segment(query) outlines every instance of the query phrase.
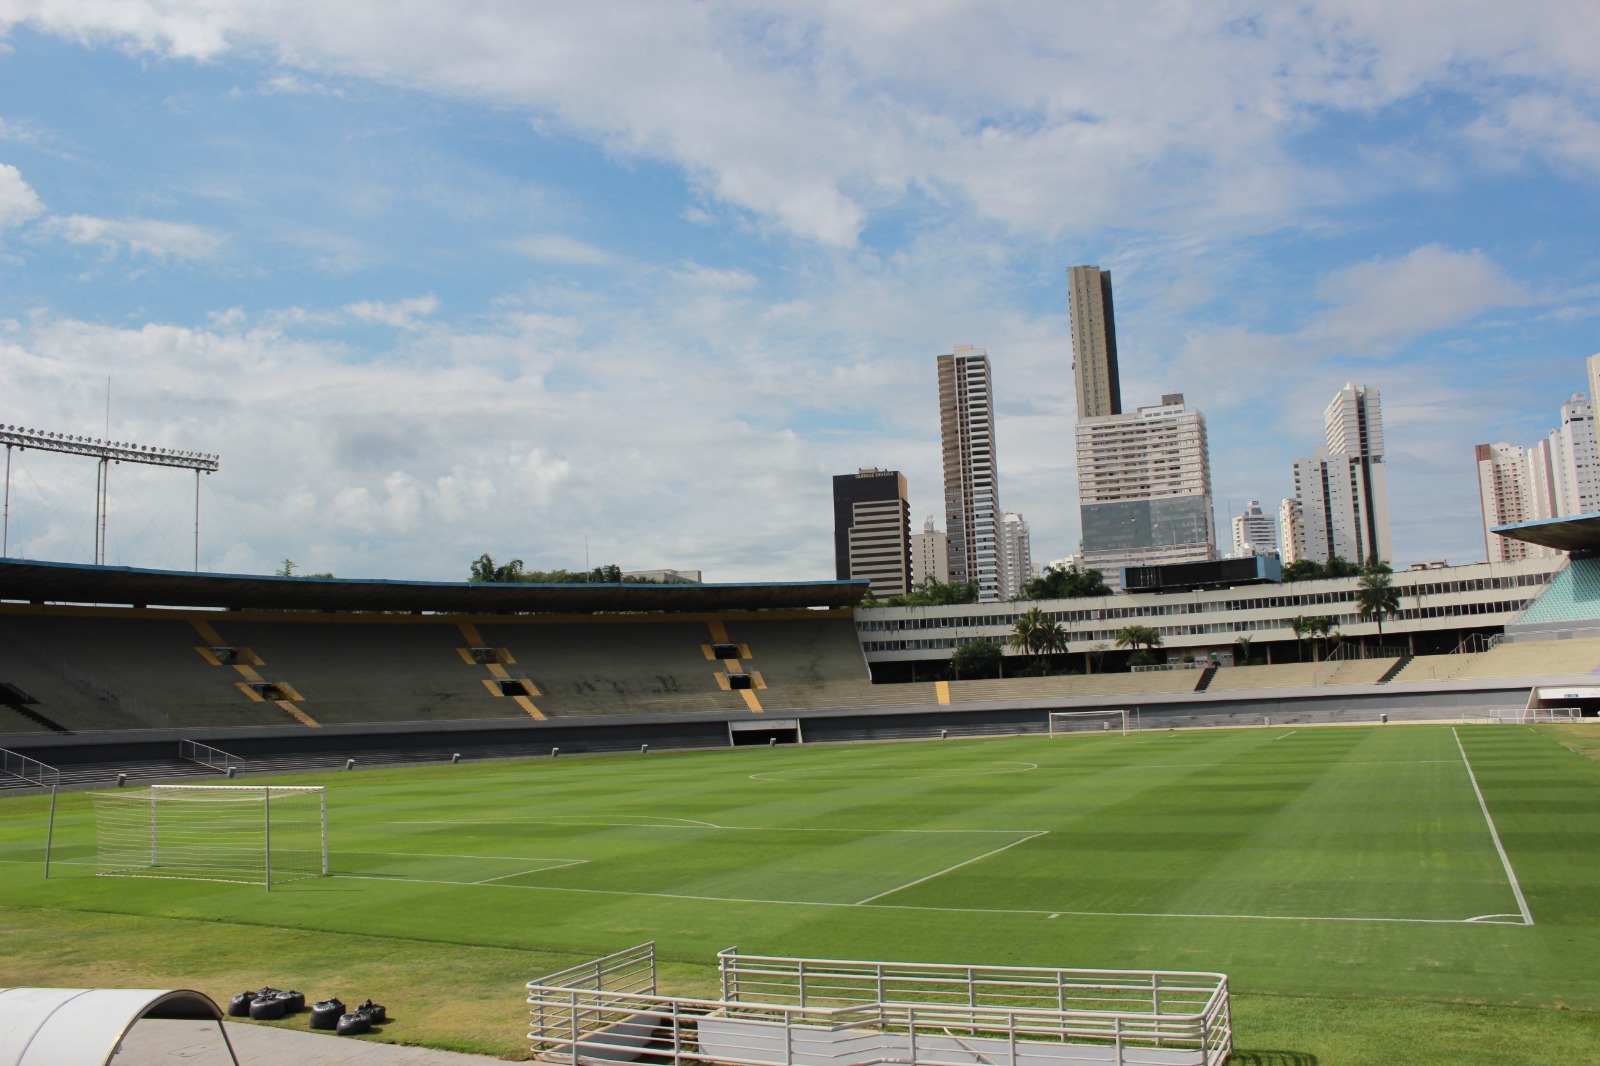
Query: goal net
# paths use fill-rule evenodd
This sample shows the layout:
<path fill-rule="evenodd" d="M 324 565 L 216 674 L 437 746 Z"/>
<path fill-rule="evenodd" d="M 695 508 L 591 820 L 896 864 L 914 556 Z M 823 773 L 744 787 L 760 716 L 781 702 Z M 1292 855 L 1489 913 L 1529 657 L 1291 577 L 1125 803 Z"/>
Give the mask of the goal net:
<path fill-rule="evenodd" d="M 1125 709 L 1107 710 L 1050 712 L 1048 718 L 1048 732 L 1051 737 L 1089 732 L 1102 733 L 1115 731 L 1125 735 L 1132 729 L 1138 729 L 1137 713 Z"/>
<path fill-rule="evenodd" d="M 1582 716 L 1580 708 L 1556 707 L 1529 707 L 1502 709 L 1463 713 L 1463 722 L 1469 724 L 1499 723 L 1514 724 L 1523 724 L 1579 721 Z"/>
<path fill-rule="evenodd" d="M 188 878 L 270 885 L 327 874 L 326 801 L 323 787 L 273 786 L 157 785 L 141 790 L 91 793 L 95 816 L 97 867 L 101 875 Z"/>

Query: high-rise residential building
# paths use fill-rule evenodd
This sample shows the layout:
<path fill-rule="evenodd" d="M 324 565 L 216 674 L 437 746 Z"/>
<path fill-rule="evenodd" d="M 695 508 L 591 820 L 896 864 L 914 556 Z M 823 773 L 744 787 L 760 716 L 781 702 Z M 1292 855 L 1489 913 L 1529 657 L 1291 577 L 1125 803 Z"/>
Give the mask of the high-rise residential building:
<path fill-rule="evenodd" d="M 1232 518 L 1232 556 L 1239 557 L 1278 554 L 1277 530 L 1273 520 L 1262 511 L 1259 501 L 1252 500 L 1241 514 Z"/>
<path fill-rule="evenodd" d="M 1024 586 L 1034 576 L 1031 555 L 1031 540 L 1029 527 L 1022 515 L 1011 512 L 1004 512 L 1002 522 L 1003 559 L 1005 566 L 1005 577 L 1001 599 L 1012 600 L 1019 597 Z"/>
<path fill-rule="evenodd" d="M 1280 560 L 1286 566 L 1303 558 L 1305 554 L 1305 540 L 1302 510 L 1299 500 L 1291 497 L 1282 499 L 1279 508 Z"/>
<path fill-rule="evenodd" d="M 1002 512 L 999 501 L 990 364 L 985 349 L 956 344 L 951 353 L 937 356 L 946 518 L 947 552 L 950 582 L 974 582 L 980 603 L 1000 600 L 1004 566 L 1000 530 Z"/>
<path fill-rule="evenodd" d="M 947 540 L 946 534 L 935 527 L 935 520 L 931 516 L 925 519 L 922 533 L 911 535 L 911 559 L 913 584 L 919 586 L 929 581 L 948 583 L 950 579 Z"/>
<path fill-rule="evenodd" d="M 1552 496 L 1551 516 L 1592 514 L 1600 511 L 1600 450 L 1590 396 L 1578 393 L 1560 407 L 1560 426 L 1551 431 L 1546 442 Z"/>
<path fill-rule="evenodd" d="M 1314 456 L 1298 458 L 1294 461 L 1294 485 L 1298 505 L 1297 558 L 1326 564 L 1334 555 L 1351 562 L 1368 558 L 1372 553 L 1364 536 L 1367 526 L 1363 518 L 1363 495 L 1359 464 L 1353 457 L 1318 448 Z"/>
<path fill-rule="evenodd" d="M 1351 382 L 1341 389 L 1325 409 L 1324 418 L 1327 447 L 1331 454 L 1351 457 L 1356 479 L 1355 519 L 1361 527 L 1354 535 L 1361 554 L 1348 558 L 1360 564 L 1374 555 L 1387 562 L 1393 558 L 1386 484 L 1385 449 L 1379 390 Z"/>
<path fill-rule="evenodd" d="M 866 578 L 875 597 L 905 595 L 911 589 L 909 510 L 906 479 L 900 472 L 864 467 L 855 474 L 836 475 L 833 480 L 836 575 L 839 580 Z"/>
<path fill-rule="evenodd" d="M 1111 278 L 1111 272 L 1085 265 L 1068 268 L 1070 312 L 1073 348 L 1073 368 L 1079 420 L 1122 414 Z"/>
<path fill-rule="evenodd" d="M 1101 570 L 1108 586 L 1120 587 L 1121 567 L 1213 560 L 1217 558 L 1205 416 L 1186 407 L 1182 394 L 1167 394 L 1159 405 L 1140 407 L 1133 413 L 1079 420 L 1076 432 L 1084 567 Z"/>
<path fill-rule="evenodd" d="M 1531 449 L 1502 442 L 1475 446 L 1475 453 L 1487 559 L 1494 562 L 1559 554 L 1556 550 L 1496 535 L 1491 531 L 1495 526 L 1516 524 L 1554 517 L 1550 507 L 1552 482 L 1547 441 Z"/>

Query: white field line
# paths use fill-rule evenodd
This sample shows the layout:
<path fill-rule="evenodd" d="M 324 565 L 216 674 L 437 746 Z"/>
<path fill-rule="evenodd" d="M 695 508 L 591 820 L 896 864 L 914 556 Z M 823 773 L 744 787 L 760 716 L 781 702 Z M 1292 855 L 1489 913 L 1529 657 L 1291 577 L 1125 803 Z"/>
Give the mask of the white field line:
<path fill-rule="evenodd" d="M 572 860 L 559 862 L 554 865 L 541 866 L 472 882 L 470 883 L 479 885 L 486 884 L 528 874 L 544 872 L 587 863 L 590 860 Z"/>
<path fill-rule="evenodd" d="M 340 849 L 338 854 L 342 856 L 349 855 L 370 855 L 431 858 L 500 860 L 518 862 L 542 862 L 549 861 L 565 863 L 572 862 L 585 862 L 589 860 L 569 860 L 543 857 L 440 853 L 423 853 L 352 850 Z"/>
<path fill-rule="evenodd" d="M 952 865 L 944 869 L 895 887 L 858 901 L 856 905 L 864 905 L 903 890 L 931 880 L 953 871 L 980 861 L 1046 834 L 1045 832 L 1037 832 L 1021 838 L 987 852 Z"/>
<path fill-rule="evenodd" d="M 1482 792 L 1471 766 L 1456 728 L 1452 726 L 1452 733 L 1455 739 L 1481 810 L 1519 908 L 1523 924 L 1531 926 L 1534 921 L 1511 863 L 1502 843 Z"/>
<path fill-rule="evenodd" d="M 1038 763 L 1019 763 L 1007 769 L 991 769 L 975 771 L 955 770 L 943 772 L 908 774 L 892 773 L 888 775 L 890 781 L 959 778 L 1006 775 L 1041 769 Z M 801 767 L 781 770 L 762 771 L 748 775 L 750 780 L 773 781 L 786 781 L 792 779 L 787 775 L 806 774 L 819 774 L 835 776 L 853 776 L 863 767 Z"/>
<path fill-rule="evenodd" d="M 1279 736 L 1274 738 L 1274 740 L 1283 739 L 1294 734 L 1297 730 L 1290 730 L 1290 731 Z"/>
<path fill-rule="evenodd" d="M 473 820 L 462 819 L 458 820 L 400 820 L 384 823 L 390 825 L 482 825 L 486 826 L 535 825 L 605 827 L 625 827 L 684 830 L 708 828 L 724 831 L 790 833 L 805 832 L 879 834 L 999 834 L 1015 836 L 1020 833 L 1040 834 L 1049 831 L 1039 830 L 1012 830 L 979 828 L 919 829 L 841 828 L 819 827 L 758 827 L 715 825 L 708 823 L 701 825 L 670 825 L 642 822 L 563 821 L 548 819 L 489 819 Z"/>
<path fill-rule="evenodd" d="M 871 908 L 927 912 L 1036 916 L 1117 917 L 1320 922 L 1425 924 L 1436 925 L 1459 924 L 1525 924 L 1521 922 L 1490 923 L 1483 917 L 1471 919 L 1439 919 L 1394 917 L 1277 915 L 1189 912 L 1135 912 L 959 907 L 873 903 Z M 612 889 L 519 885 L 491 883 L 480 887 L 499 889 L 641 898 L 656 898 L 704 902 L 833 908 L 853 908 L 865 905 L 858 903 L 711 896 L 680 893 L 644 892 Z M 349 879 L 446 885 L 460 885 L 464 883 L 427 879 L 332 873 L 329 877 Z"/>

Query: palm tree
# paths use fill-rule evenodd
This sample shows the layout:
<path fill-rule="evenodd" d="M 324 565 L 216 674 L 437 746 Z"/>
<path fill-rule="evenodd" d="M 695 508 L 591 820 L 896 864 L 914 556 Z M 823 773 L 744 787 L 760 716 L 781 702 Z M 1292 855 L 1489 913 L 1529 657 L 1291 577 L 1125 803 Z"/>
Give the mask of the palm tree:
<path fill-rule="evenodd" d="M 1304 658 L 1304 640 L 1313 630 L 1312 620 L 1298 615 L 1290 619 L 1290 628 L 1294 631 L 1297 642 L 1297 659 L 1302 662 Z"/>
<path fill-rule="evenodd" d="M 1314 638 L 1318 637 L 1327 638 L 1330 634 L 1335 624 L 1333 618 L 1326 616 L 1316 616 L 1306 620 L 1308 633 Z M 1316 656 L 1319 661 L 1323 658 L 1325 643 L 1318 642 Z"/>
<path fill-rule="evenodd" d="M 1132 647 L 1137 650 L 1141 649 L 1151 652 L 1157 647 L 1163 645 L 1163 638 L 1155 628 L 1139 625 L 1129 625 L 1118 631 L 1115 638 L 1116 645 L 1120 647 Z"/>
<path fill-rule="evenodd" d="M 1236 638 L 1235 646 L 1234 665 L 1239 666 L 1248 665 L 1249 661 L 1252 638 L 1245 635 L 1241 635 Z"/>
<path fill-rule="evenodd" d="M 1061 623 L 1051 620 L 1044 626 L 1039 635 L 1039 650 L 1048 656 L 1066 653 L 1069 649 L 1067 631 Z"/>
<path fill-rule="evenodd" d="M 1007 644 L 1031 656 L 1039 650 L 1039 641 L 1041 632 L 1050 622 L 1039 608 L 1035 607 L 1019 615 L 1014 623 Z"/>
<path fill-rule="evenodd" d="M 1361 617 L 1374 619 L 1377 624 L 1380 647 L 1382 643 L 1382 622 L 1385 615 L 1395 616 L 1400 608 L 1399 591 L 1393 584 L 1391 567 L 1374 555 L 1362 569 L 1357 589 L 1356 598 Z"/>

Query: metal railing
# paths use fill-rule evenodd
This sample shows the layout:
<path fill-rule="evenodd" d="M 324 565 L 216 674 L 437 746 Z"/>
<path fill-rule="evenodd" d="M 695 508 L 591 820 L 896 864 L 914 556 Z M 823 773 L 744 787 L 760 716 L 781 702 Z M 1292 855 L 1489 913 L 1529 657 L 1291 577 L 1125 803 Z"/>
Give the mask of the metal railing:
<path fill-rule="evenodd" d="M 751 1066 L 869 1066 L 892 1063 L 927 1066 L 1067 1066 L 1078 1062 L 1220 1066 L 1232 1050 L 1227 979 L 1224 974 L 954 966 L 741 956 L 733 948 L 720 954 L 721 999 L 699 999 L 602 988 L 607 974 L 641 973 L 646 945 L 528 983 L 533 1050 L 547 1061 L 578 1063 L 635 1059 L 641 1054 L 682 1062 Z"/>
<path fill-rule="evenodd" d="M 0 749 L 0 771 L 5 775 L 19 778 L 40 788 L 50 788 L 59 785 L 60 772 L 57 768 L 7 749 Z"/>
<path fill-rule="evenodd" d="M 236 769 L 244 762 L 241 758 L 204 743 L 184 739 L 179 741 L 178 756 L 182 759 L 225 773 L 232 769 Z"/>

